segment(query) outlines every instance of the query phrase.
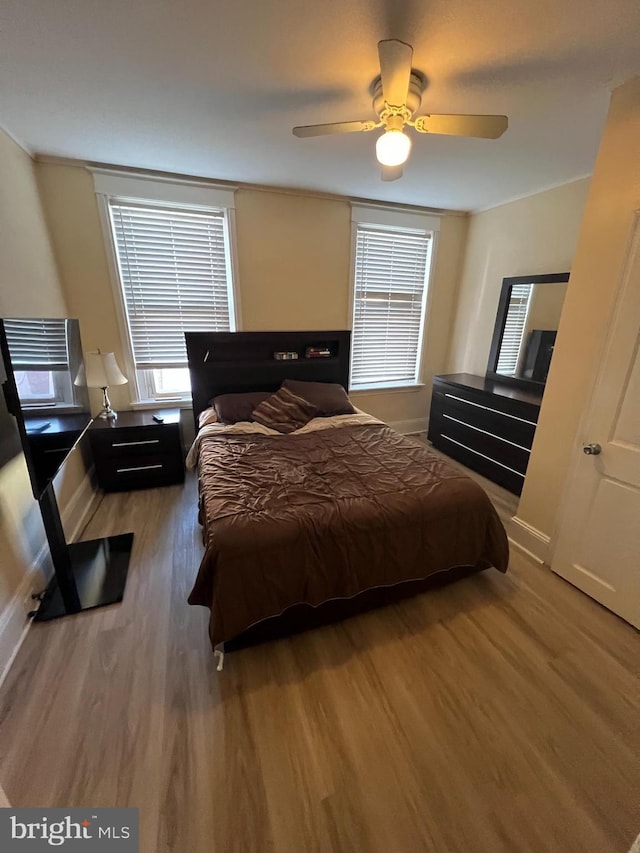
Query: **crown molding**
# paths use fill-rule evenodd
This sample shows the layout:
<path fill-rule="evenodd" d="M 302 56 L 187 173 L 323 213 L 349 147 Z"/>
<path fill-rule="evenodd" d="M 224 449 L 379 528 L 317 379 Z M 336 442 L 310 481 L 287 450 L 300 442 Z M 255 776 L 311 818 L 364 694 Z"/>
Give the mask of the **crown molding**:
<path fill-rule="evenodd" d="M 478 214 L 484 213 L 512 203 L 533 197 L 540 194 L 588 179 L 591 179 L 593 173 L 589 173 L 573 178 L 568 181 L 564 181 L 546 186 L 536 190 L 536 191 L 515 196 L 496 204 L 481 208 L 476 209 L 470 212 L 469 216 L 474 216 Z"/>
<path fill-rule="evenodd" d="M 35 155 L 25 143 L 14 135 L 4 124 L 0 123 L 0 129 L 25 153 L 33 160 L 35 160 Z"/>
<path fill-rule="evenodd" d="M 382 206 L 390 210 L 419 214 L 427 214 L 435 216 L 468 217 L 470 212 L 383 201 L 371 198 L 349 196 L 317 190 L 274 185 L 256 184 L 247 182 L 219 180 L 200 176 L 145 169 L 60 157 L 38 153 L 33 157 L 37 163 L 85 168 L 92 172 L 107 173 L 130 177 L 142 177 L 159 181 L 190 183 L 200 185 L 208 185 L 220 189 L 252 191 L 343 202 L 351 204 Z"/>

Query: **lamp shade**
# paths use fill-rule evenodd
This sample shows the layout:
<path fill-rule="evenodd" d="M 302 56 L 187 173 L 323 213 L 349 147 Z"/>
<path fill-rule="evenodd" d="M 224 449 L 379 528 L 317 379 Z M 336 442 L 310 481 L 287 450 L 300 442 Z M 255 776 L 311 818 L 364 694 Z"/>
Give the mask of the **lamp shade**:
<path fill-rule="evenodd" d="M 98 351 L 85 353 L 85 371 L 86 383 L 88 387 L 97 388 L 101 388 L 125 384 L 129 381 L 122 373 L 119 367 L 113 352 L 103 353 Z"/>

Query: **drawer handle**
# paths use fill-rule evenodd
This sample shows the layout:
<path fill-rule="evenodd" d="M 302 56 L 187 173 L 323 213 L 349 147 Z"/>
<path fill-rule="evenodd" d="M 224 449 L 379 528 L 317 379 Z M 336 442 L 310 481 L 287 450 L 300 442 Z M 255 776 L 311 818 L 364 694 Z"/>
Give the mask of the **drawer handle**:
<path fill-rule="evenodd" d="M 155 469 L 161 469 L 164 467 L 163 464 L 152 464 L 154 465 L 139 466 L 123 468 L 117 468 L 116 471 L 118 474 L 131 472 L 138 471 L 150 470 Z"/>
<path fill-rule="evenodd" d="M 160 439 L 152 439 L 148 440 L 143 440 L 123 442 L 114 442 L 111 447 L 117 447 L 136 446 L 143 445 L 156 444 L 160 443 Z"/>

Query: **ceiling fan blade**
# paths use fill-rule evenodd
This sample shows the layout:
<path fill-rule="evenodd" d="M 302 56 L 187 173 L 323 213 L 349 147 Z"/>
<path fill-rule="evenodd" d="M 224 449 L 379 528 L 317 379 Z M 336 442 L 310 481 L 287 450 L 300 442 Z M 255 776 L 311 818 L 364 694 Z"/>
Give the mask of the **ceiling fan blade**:
<path fill-rule="evenodd" d="M 383 181 L 387 182 L 396 180 L 402 177 L 403 173 L 403 166 L 384 166 L 384 164 L 381 168 L 381 177 Z"/>
<path fill-rule="evenodd" d="M 296 137 L 303 138 L 334 134 L 373 130 L 376 125 L 374 121 L 357 121 L 333 123 L 294 127 L 292 132 Z"/>
<path fill-rule="evenodd" d="M 417 117 L 414 121 L 415 128 L 418 132 L 494 139 L 500 137 L 506 130 L 508 126 L 508 117 L 501 115 L 441 115 L 425 115 Z"/>
<path fill-rule="evenodd" d="M 378 43 L 378 47 L 382 84 L 383 97 L 386 102 L 394 106 L 401 106 L 406 103 L 408 94 L 412 63 L 413 49 L 410 45 L 395 39 L 383 40 Z"/>

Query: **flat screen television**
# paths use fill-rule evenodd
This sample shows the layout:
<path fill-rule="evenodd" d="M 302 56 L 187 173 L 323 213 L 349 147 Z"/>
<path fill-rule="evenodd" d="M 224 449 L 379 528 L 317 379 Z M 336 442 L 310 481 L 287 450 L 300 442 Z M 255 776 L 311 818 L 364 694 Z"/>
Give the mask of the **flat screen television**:
<path fill-rule="evenodd" d="M 19 436 L 29 472 L 33 493 L 39 504 L 55 573 L 44 590 L 34 596 L 41 603 L 31 614 L 36 621 L 47 621 L 89 609 L 121 602 L 124 594 L 133 537 L 133 533 L 70 543 L 66 541 L 52 482 L 71 451 L 89 427 L 91 418 L 78 320 L 62 318 L 12 318 L 0 320 L 0 333 L 2 401 L 0 408 L 0 462 L 18 452 L 15 437 Z"/>
<path fill-rule="evenodd" d="M 23 446 L 35 498 L 39 499 L 91 422 L 88 392 L 84 378 L 84 365 L 78 320 L 63 318 L 11 318 L 0 320 L 0 339 L 5 375 L 3 389 L 6 408 L 16 419 Z"/>
<path fill-rule="evenodd" d="M 22 443 L 15 419 L 10 413 L 3 395 L 0 394 L 0 470 L 17 456 L 23 452 Z M 0 383 L 4 386 L 7 376 L 2 360 L 0 360 Z"/>

